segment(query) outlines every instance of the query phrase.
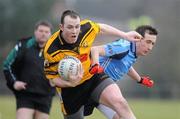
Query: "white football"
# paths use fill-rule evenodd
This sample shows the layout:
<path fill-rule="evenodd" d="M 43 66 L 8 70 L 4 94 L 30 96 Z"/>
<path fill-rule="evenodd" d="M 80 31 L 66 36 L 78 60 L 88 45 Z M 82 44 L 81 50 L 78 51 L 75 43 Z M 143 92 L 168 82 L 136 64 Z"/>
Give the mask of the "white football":
<path fill-rule="evenodd" d="M 60 61 L 58 67 L 58 72 L 60 76 L 61 77 L 65 80 L 68 80 L 68 73 L 71 72 L 71 74 L 76 75 L 78 74 L 78 67 L 80 64 L 82 68 L 82 66 L 81 62 L 78 58 L 71 56 L 67 56 L 61 60 Z"/>

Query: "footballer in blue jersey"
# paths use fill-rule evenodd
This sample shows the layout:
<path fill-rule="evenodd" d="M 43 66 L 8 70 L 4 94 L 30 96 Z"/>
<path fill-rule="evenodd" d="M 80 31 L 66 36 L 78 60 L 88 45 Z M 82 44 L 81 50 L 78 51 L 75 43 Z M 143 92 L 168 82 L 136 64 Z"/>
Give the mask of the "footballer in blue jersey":
<path fill-rule="evenodd" d="M 129 70 L 132 65 L 133 64 L 134 64 L 137 58 L 136 53 L 136 46 L 134 42 L 129 42 L 122 39 L 120 39 L 116 41 L 103 46 L 105 51 L 105 55 L 103 58 L 102 55 L 99 59 L 99 62 L 102 67 L 104 68 L 104 72 L 107 74 L 115 81 L 122 79 L 123 75 L 128 73 Z"/>
<path fill-rule="evenodd" d="M 146 77 L 141 77 L 132 66 L 136 61 L 139 56 L 144 56 L 148 54 L 152 49 L 156 41 L 156 40 L 158 33 L 156 29 L 151 26 L 147 25 L 141 25 L 143 26 L 139 26 L 136 30 L 136 32 L 140 33 L 143 37 L 141 41 L 133 42 L 128 41 L 123 39 L 119 39 L 113 42 L 100 46 L 95 46 L 91 48 L 92 67 L 90 68 L 90 72 L 93 73 L 99 73 L 103 71 L 113 79 L 114 81 L 121 80 L 124 75 L 124 74 L 128 74 L 131 78 L 135 80 L 139 83 L 143 85 L 148 87 L 152 87 L 154 83 L 153 82 L 149 77 L 145 76 Z M 92 113 L 93 105 L 99 110 L 109 119 L 119 119 L 118 115 L 111 109 L 101 104 L 97 104 L 90 101 L 90 103 L 85 106 L 84 116 L 85 115 L 89 115 Z"/>

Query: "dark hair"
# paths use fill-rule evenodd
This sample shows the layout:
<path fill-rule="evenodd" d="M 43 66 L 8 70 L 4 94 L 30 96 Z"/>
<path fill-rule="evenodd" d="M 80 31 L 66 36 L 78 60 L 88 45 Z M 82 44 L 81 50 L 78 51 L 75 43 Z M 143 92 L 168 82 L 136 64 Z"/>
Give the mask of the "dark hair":
<path fill-rule="evenodd" d="M 144 38 L 145 33 L 147 33 L 151 35 L 158 35 L 158 31 L 156 29 L 149 25 L 143 25 L 138 27 L 134 30 L 143 36 Z"/>
<path fill-rule="evenodd" d="M 72 10 L 67 10 L 63 12 L 61 18 L 61 24 L 65 23 L 64 22 L 64 18 L 67 16 L 69 16 L 76 19 L 77 18 L 79 17 L 80 19 L 80 15 L 74 11 Z"/>
<path fill-rule="evenodd" d="M 35 30 L 37 30 L 40 25 L 41 25 L 49 27 L 52 32 L 52 28 L 53 28 L 51 23 L 45 20 L 42 20 L 38 21 L 35 25 Z"/>

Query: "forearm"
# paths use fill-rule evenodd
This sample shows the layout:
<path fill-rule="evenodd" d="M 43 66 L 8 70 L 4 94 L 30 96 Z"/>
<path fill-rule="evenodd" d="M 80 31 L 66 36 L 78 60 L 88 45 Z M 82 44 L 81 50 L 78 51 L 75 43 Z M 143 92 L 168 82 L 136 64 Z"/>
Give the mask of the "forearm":
<path fill-rule="evenodd" d="M 22 57 L 23 55 L 21 46 L 17 45 L 20 43 L 17 43 L 15 47 L 12 49 L 3 63 L 3 70 L 5 77 L 7 81 L 7 84 L 9 88 L 13 89 L 13 85 L 16 80 L 17 74 L 21 73 L 19 72 L 20 70 Z"/>
<path fill-rule="evenodd" d="M 99 64 L 99 51 L 97 47 L 92 47 L 91 50 L 91 55 L 92 65 L 95 64 Z"/>
<path fill-rule="evenodd" d="M 131 67 L 128 73 L 128 74 L 131 78 L 135 80 L 139 83 L 147 87 L 152 87 L 154 84 L 153 79 L 152 81 L 149 77 L 145 76 L 147 77 L 142 77 L 137 73 L 133 67 Z"/>
<path fill-rule="evenodd" d="M 91 53 L 92 65 L 95 64 L 99 64 L 99 56 L 105 56 L 105 50 L 103 46 L 95 46 L 91 48 Z"/>
<path fill-rule="evenodd" d="M 5 78 L 7 82 L 7 86 L 11 89 L 13 89 L 13 85 L 16 80 L 16 76 L 15 72 L 17 72 L 17 66 L 19 66 L 17 60 L 17 56 L 18 52 L 15 48 L 13 49 L 12 49 L 10 53 L 8 55 L 6 59 L 3 63 L 3 71 Z"/>
<path fill-rule="evenodd" d="M 55 78 L 52 80 L 50 80 L 51 85 L 62 88 L 69 87 L 70 87 L 69 84 L 69 82 L 64 80 L 63 80 L 59 77 L 60 78 Z"/>
<path fill-rule="evenodd" d="M 142 37 L 140 34 L 135 31 L 125 32 L 119 30 L 111 26 L 104 24 L 99 24 L 100 26 L 100 33 L 101 33 L 113 36 L 121 37 L 125 39 L 125 40 L 134 41 L 140 41 Z"/>
<path fill-rule="evenodd" d="M 141 77 L 133 67 L 132 66 L 129 70 L 128 75 L 129 76 L 133 79 L 137 81 L 138 83 L 141 79 Z"/>
<path fill-rule="evenodd" d="M 16 78 L 15 80 L 15 76 L 13 79 L 12 75 L 9 70 L 4 70 L 3 73 L 4 71 L 4 75 L 7 82 L 7 86 L 11 89 L 13 89 L 13 85 L 14 85 Z"/>
<path fill-rule="evenodd" d="M 121 37 L 126 39 L 127 37 L 126 33 L 117 29 L 117 28 L 111 26 L 106 24 L 103 24 L 99 23 L 100 27 L 100 33 L 108 35 L 116 36 L 117 37 Z"/>

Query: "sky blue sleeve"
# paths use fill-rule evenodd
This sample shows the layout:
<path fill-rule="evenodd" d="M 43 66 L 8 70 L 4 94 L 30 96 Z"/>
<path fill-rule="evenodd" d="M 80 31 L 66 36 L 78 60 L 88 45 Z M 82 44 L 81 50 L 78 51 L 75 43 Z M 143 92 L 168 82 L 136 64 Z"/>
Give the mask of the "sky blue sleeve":
<path fill-rule="evenodd" d="M 118 54 L 120 54 L 129 50 L 130 42 L 129 42 L 125 40 L 121 40 L 123 39 L 119 40 L 118 40 L 111 43 L 105 44 L 107 45 L 104 45 L 105 52 L 105 56 L 112 56 Z"/>

